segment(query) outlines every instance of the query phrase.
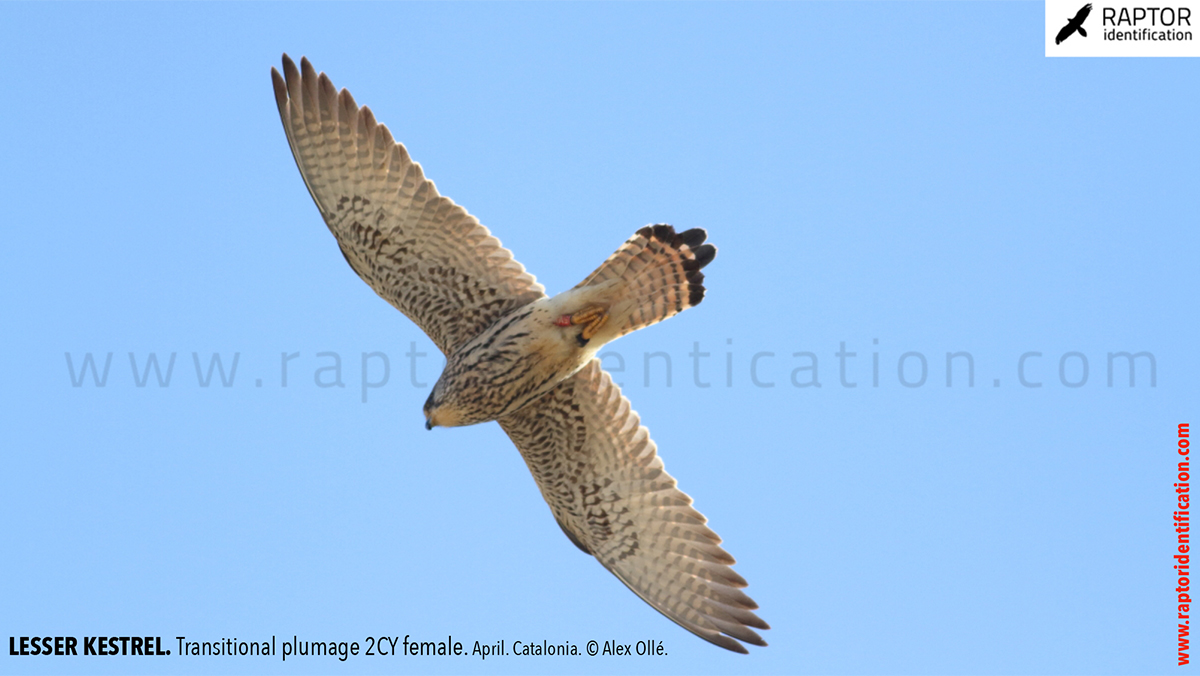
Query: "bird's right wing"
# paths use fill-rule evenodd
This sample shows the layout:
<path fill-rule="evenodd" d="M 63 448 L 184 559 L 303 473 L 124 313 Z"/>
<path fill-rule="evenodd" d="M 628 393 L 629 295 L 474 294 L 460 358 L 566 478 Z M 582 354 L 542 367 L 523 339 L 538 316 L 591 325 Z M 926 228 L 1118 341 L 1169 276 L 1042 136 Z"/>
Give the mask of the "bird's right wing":
<path fill-rule="evenodd" d="M 594 360 L 541 398 L 498 421 L 520 451 L 560 526 L 575 545 L 592 555 L 641 598 L 679 625 L 704 639 L 734 652 L 748 652 L 739 641 L 761 646 L 767 645 L 754 629 L 770 628 L 752 611 L 759 606 L 741 590 L 747 582 L 729 567 L 735 560 L 719 546 L 720 538 L 705 525 L 706 519 L 691 506 L 691 499 L 676 487 L 676 481 L 667 474 L 645 427 L 598 360 Z"/>
<path fill-rule="evenodd" d="M 441 196 L 402 146 L 365 106 L 360 108 L 345 88 L 339 94 L 325 74 L 318 75 L 306 58 L 299 68 L 284 54 L 282 75 L 272 67 L 272 78 L 279 111 L 296 163 L 311 195 L 350 265 L 378 294 L 414 321 L 447 354 L 494 322 L 502 314 L 545 296 L 543 288 L 480 222 L 448 198 Z"/>

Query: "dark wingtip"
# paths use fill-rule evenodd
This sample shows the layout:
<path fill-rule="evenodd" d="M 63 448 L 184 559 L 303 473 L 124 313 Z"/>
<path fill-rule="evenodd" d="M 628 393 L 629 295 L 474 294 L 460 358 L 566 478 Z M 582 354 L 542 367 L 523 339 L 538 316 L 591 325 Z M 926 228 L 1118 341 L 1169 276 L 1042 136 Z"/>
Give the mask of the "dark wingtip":
<path fill-rule="evenodd" d="M 301 65 L 301 72 L 306 80 L 316 78 L 317 74 L 310 61 L 306 57 L 302 57 L 300 67 Z"/>
<path fill-rule="evenodd" d="M 288 93 L 286 83 L 283 76 L 274 66 L 271 70 L 272 83 L 277 106 L 282 113 L 288 101 Z"/>
<path fill-rule="evenodd" d="M 300 72 L 292 59 L 285 54 L 282 61 L 283 68 L 283 72 L 286 81 L 290 84 L 299 80 Z"/>

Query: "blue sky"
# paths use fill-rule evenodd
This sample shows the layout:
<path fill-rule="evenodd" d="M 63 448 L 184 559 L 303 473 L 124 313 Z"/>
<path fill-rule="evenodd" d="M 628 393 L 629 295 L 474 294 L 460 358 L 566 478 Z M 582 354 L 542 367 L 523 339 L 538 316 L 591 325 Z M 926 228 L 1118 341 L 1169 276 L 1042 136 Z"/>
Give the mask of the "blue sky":
<path fill-rule="evenodd" d="M 1175 667 L 1173 478 L 1175 427 L 1198 413 L 1196 322 L 1200 67 L 1194 59 L 1044 59 L 1042 3 L 748 4 L 19 4 L 0 4 L 0 55 L 5 65 L 3 185 L 7 244 L 0 252 L 4 447 L 1 635 L 151 635 L 197 639 L 360 641 L 380 635 L 490 642 L 663 641 L 666 657 L 545 658 L 254 658 L 12 657 L 0 650 L 1 673 L 1165 673 Z M 420 408 L 442 365 L 431 342 L 348 269 L 301 183 L 279 122 L 268 76 L 283 52 L 306 57 L 375 111 L 445 193 L 477 215 L 552 293 L 571 287 L 640 226 L 658 221 L 706 229 L 721 253 L 706 271 L 708 294 L 702 306 L 610 345 L 606 362 L 651 431 L 667 467 L 721 536 L 770 624 L 767 647 L 739 657 L 699 641 L 652 610 L 561 535 L 516 451 L 496 425 L 425 432 Z M 130 368 L 176 355 L 169 386 Z M 77 374 L 88 352 L 101 368 L 113 353 L 105 386 Z M 201 382 L 215 352 L 232 380 Z M 1108 354 L 1144 352 L 1131 388 L 1124 360 Z M 947 387 L 946 353 L 970 353 L 957 359 Z M 281 355 L 296 356 L 282 386 Z"/>

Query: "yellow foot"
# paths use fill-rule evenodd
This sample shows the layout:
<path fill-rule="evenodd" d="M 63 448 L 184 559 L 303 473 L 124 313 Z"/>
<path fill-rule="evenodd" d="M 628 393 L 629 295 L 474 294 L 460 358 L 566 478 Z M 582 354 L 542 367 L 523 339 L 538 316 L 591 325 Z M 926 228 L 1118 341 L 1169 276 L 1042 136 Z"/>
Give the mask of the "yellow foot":
<path fill-rule="evenodd" d="M 604 313 L 595 318 L 586 326 L 585 326 L 580 335 L 586 341 L 591 339 L 608 320 L 608 314 Z"/>
<path fill-rule="evenodd" d="M 584 325 L 583 329 L 576 339 L 580 346 L 586 345 L 596 334 L 608 320 L 608 314 L 602 306 L 592 306 L 569 316 L 569 325 Z M 565 315 L 562 319 L 568 319 Z"/>
<path fill-rule="evenodd" d="M 594 321 L 599 317 L 605 314 L 604 308 L 599 306 L 594 306 L 580 311 L 571 316 L 571 323 L 576 325 L 589 323 Z"/>

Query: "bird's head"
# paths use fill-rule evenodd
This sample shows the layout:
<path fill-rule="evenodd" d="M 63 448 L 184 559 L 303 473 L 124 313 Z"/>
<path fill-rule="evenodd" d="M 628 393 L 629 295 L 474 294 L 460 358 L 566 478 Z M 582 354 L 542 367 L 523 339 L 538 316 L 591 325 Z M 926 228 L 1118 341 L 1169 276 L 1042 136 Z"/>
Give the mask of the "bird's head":
<path fill-rule="evenodd" d="M 439 387 L 435 386 L 424 405 L 423 410 L 426 419 L 425 426 L 428 431 L 437 426 L 446 427 L 452 427 L 462 425 L 462 416 L 455 406 L 445 400 L 439 391 Z"/>

